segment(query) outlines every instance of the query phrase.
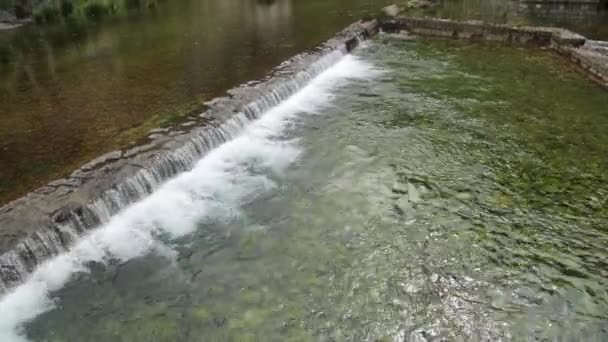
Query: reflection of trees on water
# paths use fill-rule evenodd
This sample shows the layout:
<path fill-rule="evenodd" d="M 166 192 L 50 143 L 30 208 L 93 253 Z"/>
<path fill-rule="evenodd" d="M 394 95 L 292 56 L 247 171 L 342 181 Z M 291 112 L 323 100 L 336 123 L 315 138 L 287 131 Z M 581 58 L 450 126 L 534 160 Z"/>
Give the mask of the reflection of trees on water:
<path fill-rule="evenodd" d="M 267 38 L 271 37 L 276 39 L 277 37 L 285 34 L 285 30 L 289 28 L 291 19 L 292 11 L 291 0 L 282 0 L 278 1 L 272 0 L 258 0 L 258 4 L 263 3 L 255 7 L 255 24 L 257 29 L 258 35 Z"/>
<path fill-rule="evenodd" d="M 80 46 L 87 42 L 98 29 L 93 26 L 88 26 L 76 21 L 67 21 L 66 23 L 55 27 L 42 29 L 36 26 L 28 26 L 9 36 L 0 37 L 0 89 L 7 90 L 14 90 L 20 82 L 26 81 L 31 82 L 36 79 L 37 73 L 48 75 L 51 79 L 55 77 L 57 64 L 57 53 L 63 53 L 66 47 Z"/>
<path fill-rule="evenodd" d="M 133 41 L 116 35 L 116 30 L 76 20 L 66 20 L 66 22 L 53 26 L 29 26 L 13 33 L 0 35 L 0 91 L 13 93 L 18 89 L 25 90 L 28 86 L 36 87 L 39 79 L 56 79 L 58 69 L 71 68 L 74 62 L 107 53 L 116 48 L 132 46 Z M 218 53 L 216 60 L 230 60 L 226 56 L 244 55 L 235 51 L 225 51 L 216 47 L 223 46 L 232 49 L 258 49 L 263 45 L 272 44 L 290 32 L 291 8 L 291 0 L 265 0 L 233 1 L 217 0 L 199 4 L 193 1 L 189 6 L 202 6 L 194 10 L 202 17 L 180 15 L 179 20 L 195 20 L 193 30 L 202 31 L 202 39 L 193 47 L 188 47 L 193 57 L 203 60 L 209 60 L 210 54 Z M 149 14 L 145 24 L 133 23 L 138 26 L 138 30 L 149 30 L 141 33 L 146 37 L 140 42 L 152 39 L 157 34 L 154 23 L 149 23 L 155 15 Z M 226 41 L 245 40 L 246 44 L 226 44 Z M 239 32 L 222 29 L 228 27 L 240 27 Z M 128 26 L 139 19 L 130 18 L 124 25 Z M 201 17 L 210 24 L 201 23 Z M 252 50 L 253 55 L 260 54 Z M 179 24 L 175 27 L 179 32 Z M 213 13 L 212 17 L 206 13 Z"/>
<path fill-rule="evenodd" d="M 291 0 L 260 1 L 256 0 L 215 0 L 202 2 L 192 2 L 190 12 L 195 13 L 214 13 L 202 21 L 196 16 L 189 16 L 190 23 L 187 32 L 195 42 L 184 47 L 184 53 L 190 61 L 183 63 L 185 67 L 185 73 L 184 78 L 191 84 L 199 84 L 202 77 L 209 83 L 219 84 L 213 88 L 226 89 L 240 80 L 259 77 L 255 70 L 270 68 L 265 62 L 276 64 L 280 62 L 276 60 L 278 56 L 273 50 L 281 45 L 281 40 L 291 35 Z"/>

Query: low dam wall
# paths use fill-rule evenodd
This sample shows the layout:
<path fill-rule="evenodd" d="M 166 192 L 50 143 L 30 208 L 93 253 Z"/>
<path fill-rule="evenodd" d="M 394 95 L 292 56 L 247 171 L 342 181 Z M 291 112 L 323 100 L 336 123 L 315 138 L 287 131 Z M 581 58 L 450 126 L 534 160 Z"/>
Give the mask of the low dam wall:
<path fill-rule="evenodd" d="M 353 24 L 313 51 L 299 55 L 283 63 L 264 79 L 239 86 L 228 91 L 228 96 L 215 99 L 207 103 L 208 108 L 194 119 L 171 129 L 159 129 L 152 131 L 146 142 L 126 150 L 111 152 L 86 164 L 67 177 L 50 183 L 13 202 L 0 207 L 0 294 L 24 282 L 40 263 L 69 249 L 81 235 L 108 222 L 110 218 L 128 206 L 148 196 L 169 179 L 182 172 L 190 170 L 207 152 L 238 135 L 246 125 L 270 109 L 297 92 L 316 76 L 334 64 L 358 45 L 360 40 L 377 33 L 378 25 L 375 20 Z"/>
<path fill-rule="evenodd" d="M 608 43 L 588 40 L 584 36 L 562 28 L 546 27 L 523 27 L 485 23 L 478 21 L 459 21 L 443 19 L 396 16 L 382 21 L 380 25 L 383 31 L 393 32 L 406 31 L 413 34 L 485 41 L 492 41 L 513 44 L 521 44 L 533 46 L 550 48 L 570 59 L 584 70 L 591 78 L 608 88 Z"/>

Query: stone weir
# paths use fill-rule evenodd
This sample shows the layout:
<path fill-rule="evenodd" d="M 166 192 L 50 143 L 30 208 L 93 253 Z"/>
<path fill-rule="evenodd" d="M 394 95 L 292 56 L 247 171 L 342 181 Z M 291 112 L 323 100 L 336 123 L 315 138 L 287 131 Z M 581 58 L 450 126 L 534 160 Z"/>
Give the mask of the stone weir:
<path fill-rule="evenodd" d="M 389 11 L 385 9 L 387 15 L 380 24 L 382 30 L 388 32 L 398 32 L 402 31 L 419 35 L 424 35 L 484 41 L 492 41 L 513 44 L 521 44 L 553 49 L 582 68 L 590 78 L 608 88 L 608 42 L 595 41 L 589 40 L 581 35 L 562 28 L 517 26 L 484 23 L 480 21 L 460 21 L 444 19 L 398 16 L 394 7 Z"/>
<path fill-rule="evenodd" d="M 196 120 L 172 129 L 156 130 L 149 138 L 151 142 L 123 151 L 111 152 L 86 164 L 66 178 L 58 180 L 0 208 L 0 294 L 24 282 L 39 264 L 49 258 L 65 251 L 82 235 L 106 222 L 119 211 L 149 195 L 164 182 L 180 173 L 191 169 L 197 161 L 212 149 L 238 135 L 246 125 L 299 90 L 318 74 L 334 64 L 344 55 L 356 47 L 361 40 L 377 33 L 377 22 L 372 20 L 353 24 L 314 50 L 296 56 L 280 65 L 266 78 L 239 86 L 228 91 L 228 96 L 215 99 L 207 103 L 207 108 Z"/>

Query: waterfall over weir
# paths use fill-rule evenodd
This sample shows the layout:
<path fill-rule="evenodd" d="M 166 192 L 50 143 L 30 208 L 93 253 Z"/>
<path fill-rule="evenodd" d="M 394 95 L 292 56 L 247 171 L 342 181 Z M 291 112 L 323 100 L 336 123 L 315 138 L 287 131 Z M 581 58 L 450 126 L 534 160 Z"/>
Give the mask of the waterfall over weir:
<path fill-rule="evenodd" d="M 148 167 L 144 168 L 107 191 L 103 192 L 102 196 L 83 206 L 56 216 L 49 229 L 38 230 L 24 239 L 12 250 L 0 256 L 0 290 L 6 290 L 22 283 L 37 266 L 41 262 L 68 249 L 79 236 L 93 228 L 106 223 L 124 208 L 151 194 L 166 180 L 180 173 L 191 169 L 195 162 L 212 149 L 237 136 L 245 126 L 298 91 L 320 73 L 336 63 L 346 52 L 342 49 L 336 49 L 320 58 L 305 69 L 277 84 L 223 123 L 216 126 L 210 125 L 193 134 L 190 140 L 178 149 L 159 156 Z"/>
<path fill-rule="evenodd" d="M 144 163 L 137 159 L 137 171 L 122 179 L 111 183 L 94 198 L 53 212 L 45 226 L 31 227 L 30 233 L 0 257 L 0 341 L 20 341 L 19 325 L 52 308 L 54 304 L 49 295 L 64 285 L 75 272 L 86 272 L 89 262 L 105 262 L 112 259 L 125 261 L 152 251 L 164 254 L 175 253 L 155 237 L 159 234 L 177 237 L 190 233 L 204 220 L 235 208 L 243 201 L 273 186 L 273 180 L 251 172 L 247 165 L 249 160 L 261 161 L 261 166 L 280 172 L 298 156 L 298 150 L 291 141 L 281 141 L 276 139 L 289 124 L 289 118 L 303 111 L 312 111 L 328 99 L 330 89 L 346 79 L 367 77 L 370 68 L 346 54 L 370 33 L 370 29 L 355 24 L 316 51 L 298 56 L 280 66 L 272 76 L 252 86 L 243 86 L 229 92 L 233 97 L 211 102 L 209 110 L 201 115 L 224 116 L 222 120 L 214 121 L 190 132 L 186 138 L 177 137 L 172 149 L 165 147 Z"/>

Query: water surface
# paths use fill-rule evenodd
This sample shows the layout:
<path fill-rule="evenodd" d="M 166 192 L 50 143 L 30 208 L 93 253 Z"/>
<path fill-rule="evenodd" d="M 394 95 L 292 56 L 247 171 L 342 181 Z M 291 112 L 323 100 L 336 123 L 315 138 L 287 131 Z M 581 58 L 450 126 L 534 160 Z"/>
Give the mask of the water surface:
<path fill-rule="evenodd" d="M 542 51 L 429 39 L 406 42 L 382 35 L 337 64 L 309 87 L 247 129 L 244 135 L 214 151 L 172 188 L 139 213 L 142 226 L 104 227 L 103 240 L 89 240 L 91 253 L 110 253 L 85 268 L 56 271 L 49 283 L 71 274 L 71 280 L 53 294 L 55 306 L 23 326 L 22 333 L 32 341 L 198 341 L 202 340 L 253 341 L 430 341 L 440 339 L 463 341 L 527 340 L 600 341 L 608 339 L 607 262 L 608 191 L 606 142 L 608 97 L 605 90 L 590 82 L 558 56 Z M 34 295 L 9 297 L 0 302 L 1 309 L 27 308 Z M 153 235 L 138 233 L 160 212 Z M 193 197 L 175 197 L 183 191 Z"/>

